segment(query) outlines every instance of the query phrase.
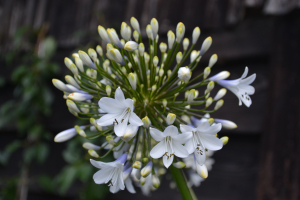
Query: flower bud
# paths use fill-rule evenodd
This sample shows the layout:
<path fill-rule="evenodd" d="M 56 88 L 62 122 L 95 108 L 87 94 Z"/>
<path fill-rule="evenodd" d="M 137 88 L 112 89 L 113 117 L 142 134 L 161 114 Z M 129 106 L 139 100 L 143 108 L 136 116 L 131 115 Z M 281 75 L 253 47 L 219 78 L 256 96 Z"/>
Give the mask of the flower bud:
<path fill-rule="evenodd" d="M 204 55 L 206 52 L 210 47 L 212 43 L 212 39 L 213 38 L 209 37 L 205 39 L 202 45 L 200 52 L 200 56 Z"/>
<path fill-rule="evenodd" d="M 223 106 L 224 102 L 225 101 L 221 99 L 220 101 L 219 99 L 215 106 L 214 110 L 218 110 L 219 108 Z"/>
<path fill-rule="evenodd" d="M 187 38 L 186 37 L 183 41 L 183 48 L 185 52 L 188 48 L 189 44 L 189 39 Z"/>
<path fill-rule="evenodd" d="M 106 85 L 106 92 L 108 97 L 110 97 L 111 93 L 111 86 L 110 85 Z"/>
<path fill-rule="evenodd" d="M 146 31 L 148 38 L 152 40 L 153 38 L 153 34 L 152 29 L 150 24 L 148 24 L 146 28 Z"/>
<path fill-rule="evenodd" d="M 142 125 L 146 128 L 150 128 L 149 127 L 151 124 L 151 122 L 149 118 L 147 117 L 149 116 L 145 116 L 142 120 L 142 121 L 144 125 Z"/>
<path fill-rule="evenodd" d="M 98 158 L 100 157 L 95 150 L 91 149 L 88 150 L 89 155 L 93 157 Z"/>
<path fill-rule="evenodd" d="M 227 92 L 227 89 L 225 88 L 221 88 L 223 89 L 220 89 L 214 98 L 215 101 L 220 99 L 224 97 Z"/>
<path fill-rule="evenodd" d="M 234 122 L 227 120 L 219 119 L 215 119 L 216 124 L 217 123 L 221 123 L 222 124 L 222 128 L 229 129 L 229 130 L 237 128 L 237 126 Z"/>
<path fill-rule="evenodd" d="M 123 47 L 122 43 L 121 43 L 119 38 L 115 30 L 111 28 L 112 29 L 107 29 L 107 32 L 110 40 L 112 44 L 113 44 L 119 47 L 119 48 L 123 48 Z"/>
<path fill-rule="evenodd" d="M 86 133 L 85 132 L 82 128 L 77 125 L 74 127 L 77 133 L 83 137 L 86 137 Z"/>
<path fill-rule="evenodd" d="M 77 53 L 73 53 L 72 56 L 74 59 L 77 58 L 79 58 L 79 54 Z"/>
<path fill-rule="evenodd" d="M 71 72 L 76 76 L 78 76 L 78 70 L 75 64 L 71 64 L 70 67 Z"/>
<path fill-rule="evenodd" d="M 169 113 L 167 116 L 167 117 L 166 121 L 168 125 L 172 125 L 176 119 L 176 115 L 172 113 Z"/>
<path fill-rule="evenodd" d="M 146 52 L 144 52 L 144 56 L 145 62 L 147 65 L 150 59 L 150 57 L 148 53 Z"/>
<path fill-rule="evenodd" d="M 137 45 L 139 44 L 133 41 L 129 41 L 125 44 L 124 49 L 128 51 L 133 51 L 137 49 L 139 45 Z"/>
<path fill-rule="evenodd" d="M 195 44 L 196 44 L 197 41 L 199 37 L 201 32 L 199 27 L 196 27 L 193 31 L 192 36 L 193 40 L 192 38 L 192 43 Z"/>
<path fill-rule="evenodd" d="M 140 184 L 143 186 L 146 182 L 146 178 L 142 177 L 140 179 Z"/>
<path fill-rule="evenodd" d="M 85 142 L 84 144 L 83 142 L 83 146 L 82 144 L 83 148 L 90 150 L 88 149 L 96 150 L 100 150 L 101 147 L 91 143 L 87 142 Z"/>
<path fill-rule="evenodd" d="M 67 57 L 65 57 L 64 62 L 67 68 L 70 69 L 70 65 L 73 64 L 72 60 Z"/>
<path fill-rule="evenodd" d="M 204 73 L 203 78 L 206 79 L 209 75 L 211 71 L 211 68 L 210 67 L 206 67 L 204 70 Z"/>
<path fill-rule="evenodd" d="M 57 142 L 57 143 L 66 141 L 72 138 L 77 135 L 77 131 L 76 133 L 75 128 L 71 128 L 69 129 L 68 129 L 59 133 L 55 136 L 54 141 Z"/>
<path fill-rule="evenodd" d="M 97 54 L 95 50 L 91 48 L 89 48 L 88 51 L 89 56 L 91 57 L 94 62 L 96 62 L 97 58 Z"/>
<path fill-rule="evenodd" d="M 199 55 L 199 51 L 193 50 L 190 55 L 190 61 L 192 64 Z"/>
<path fill-rule="evenodd" d="M 98 32 L 102 40 L 103 40 L 107 43 L 110 43 L 110 40 L 108 35 L 104 27 L 103 27 L 99 25 L 98 28 Z"/>
<path fill-rule="evenodd" d="M 151 179 L 152 177 L 152 184 L 154 188 L 159 188 L 160 184 L 160 180 L 159 179 L 156 175 L 152 175 Z"/>
<path fill-rule="evenodd" d="M 141 176 L 145 178 L 146 177 L 151 173 L 153 164 L 154 163 L 150 162 L 141 170 Z"/>
<path fill-rule="evenodd" d="M 81 61 L 80 57 L 76 57 L 75 60 L 76 65 L 81 72 L 84 72 L 84 69 L 82 59 Z"/>
<path fill-rule="evenodd" d="M 172 49 L 173 47 L 173 45 L 175 41 L 175 34 L 171 31 L 169 31 L 167 35 L 168 37 L 168 43 L 169 49 Z"/>
<path fill-rule="evenodd" d="M 161 69 L 159 71 L 159 75 L 161 78 L 164 74 L 164 71 L 165 70 Z"/>
<path fill-rule="evenodd" d="M 115 142 L 112 136 L 106 136 L 106 140 L 109 144 L 114 145 L 115 145 Z"/>
<path fill-rule="evenodd" d="M 178 78 L 186 83 L 190 80 L 192 74 L 190 69 L 186 66 L 187 67 L 180 67 L 178 71 Z"/>
<path fill-rule="evenodd" d="M 154 56 L 153 61 L 154 66 L 157 67 L 157 66 L 159 62 L 159 60 L 157 56 Z"/>
<path fill-rule="evenodd" d="M 116 62 L 122 65 L 126 64 L 125 63 L 125 61 L 124 61 L 122 56 L 119 50 L 114 48 L 112 50 L 111 48 L 109 52 L 108 53 L 109 57 Z"/>
<path fill-rule="evenodd" d="M 145 55 L 144 54 L 145 48 L 143 43 L 140 43 L 138 47 L 140 57 L 141 56 Z"/>
<path fill-rule="evenodd" d="M 212 82 L 211 80 L 207 86 L 207 90 L 205 91 L 209 92 L 213 89 L 215 84 L 214 84 L 213 80 Z"/>
<path fill-rule="evenodd" d="M 128 79 L 131 86 L 135 91 L 136 89 L 137 78 L 135 73 L 129 73 L 128 75 Z"/>
<path fill-rule="evenodd" d="M 97 125 L 96 120 L 94 118 L 90 118 L 90 123 L 95 126 Z"/>
<path fill-rule="evenodd" d="M 52 79 L 52 82 L 55 87 L 60 90 L 64 92 L 68 92 L 67 93 L 73 92 L 72 90 L 65 85 L 66 84 L 61 81 L 57 79 Z"/>
<path fill-rule="evenodd" d="M 101 46 L 99 45 L 97 45 L 96 50 L 100 56 L 103 56 L 103 50 Z"/>
<path fill-rule="evenodd" d="M 133 34 L 133 36 L 136 42 L 140 41 L 139 40 L 139 33 L 136 31 L 134 31 Z"/>
<path fill-rule="evenodd" d="M 226 145 L 228 143 L 229 139 L 227 136 L 224 136 L 219 139 L 223 142 L 223 145 Z"/>
<path fill-rule="evenodd" d="M 131 166 L 136 169 L 140 169 L 142 165 L 143 164 L 139 161 L 137 161 Z"/>
<path fill-rule="evenodd" d="M 199 176 L 205 179 L 208 177 L 208 171 L 206 166 L 205 165 L 205 164 L 202 165 L 196 164 L 196 170 Z"/>
<path fill-rule="evenodd" d="M 166 107 L 167 105 L 167 101 L 168 100 L 164 99 L 162 101 L 163 106 Z"/>
<path fill-rule="evenodd" d="M 161 52 L 164 53 L 166 52 L 167 48 L 167 44 L 162 42 L 161 42 L 159 46 Z"/>
<path fill-rule="evenodd" d="M 209 66 L 211 69 L 216 62 L 217 62 L 218 58 L 217 54 L 213 54 L 210 59 L 209 62 Z"/>
<path fill-rule="evenodd" d="M 178 52 L 176 56 L 177 65 L 178 64 L 181 62 L 182 58 L 183 57 L 182 52 Z"/>
<path fill-rule="evenodd" d="M 185 27 L 183 23 L 181 22 L 179 22 L 176 29 L 176 42 L 179 43 L 180 43 L 183 37 L 184 37 L 185 31 Z"/>
<path fill-rule="evenodd" d="M 132 17 L 131 17 L 130 21 L 131 25 L 135 31 L 138 31 L 136 32 L 140 33 L 140 28 L 139 23 L 136 18 Z"/>
<path fill-rule="evenodd" d="M 170 71 L 169 69 L 167 72 L 168 77 L 170 77 L 172 73 L 171 69 Z"/>
<path fill-rule="evenodd" d="M 214 81 L 222 80 L 228 78 L 230 75 L 231 74 L 227 71 L 223 71 L 219 73 L 210 78 L 209 79 L 209 80 Z"/>
<path fill-rule="evenodd" d="M 190 116 L 189 118 L 187 115 L 183 115 L 182 114 L 181 119 L 187 123 L 187 124 L 191 124 Z"/>
<path fill-rule="evenodd" d="M 121 27 L 121 35 L 123 39 L 129 41 L 131 36 L 131 28 L 124 22 L 122 22 Z"/>
<path fill-rule="evenodd" d="M 179 169 L 185 168 L 186 166 L 187 165 L 183 162 L 179 161 L 180 162 L 173 163 L 173 166 Z"/>
<path fill-rule="evenodd" d="M 74 111 L 78 113 L 81 112 L 78 108 L 76 104 L 71 100 L 68 99 L 66 102 L 69 109 Z"/>
<path fill-rule="evenodd" d="M 151 22 L 150 22 L 153 34 L 153 38 L 156 38 L 158 32 L 159 26 L 159 25 L 158 21 L 154 18 L 152 18 Z"/>
<path fill-rule="evenodd" d="M 206 101 L 206 107 L 205 105 L 206 108 L 210 106 L 212 104 L 213 100 L 210 96 Z"/>
<path fill-rule="evenodd" d="M 80 59 L 81 59 L 83 64 L 93 69 L 96 69 L 96 67 L 94 63 L 92 61 L 88 54 L 87 55 L 84 51 L 80 51 L 78 52 Z"/>
<path fill-rule="evenodd" d="M 89 94 L 82 93 L 76 92 L 70 94 L 69 93 L 68 98 L 74 101 L 80 101 L 78 102 L 83 101 L 84 101 L 92 99 L 93 96 Z"/>
<path fill-rule="evenodd" d="M 157 88 L 156 84 L 155 86 L 154 84 L 151 88 L 152 91 L 154 92 Z"/>
<path fill-rule="evenodd" d="M 66 82 L 71 85 L 77 88 L 78 89 L 80 89 L 80 87 L 73 77 L 69 75 L 66 75 L 65 78 Z"/>

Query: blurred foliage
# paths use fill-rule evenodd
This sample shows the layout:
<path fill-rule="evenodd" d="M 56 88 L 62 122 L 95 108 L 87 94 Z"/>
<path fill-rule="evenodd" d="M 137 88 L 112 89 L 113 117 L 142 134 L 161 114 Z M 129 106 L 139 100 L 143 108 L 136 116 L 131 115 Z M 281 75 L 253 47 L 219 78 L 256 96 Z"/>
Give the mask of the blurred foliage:
<path fill-rule="evenodd" d="M 61 153 L 67 164 L 62 168 L 61 172 L 54 177 L 46 174 L 40 175 L 36 180 L 29 179 L 30 167 L 34 162 L 40 164 L 44 162 L 51 152 L 48 143 L 53 141 L 53 136 L 44 126 L 44 119 L 51 114 L 51 106 L 54 97 L 51 91 L 50 87 L 52 77 L 59 72 L 59 66 L 50 60 L 55 53 L 57 46 L 55 39 L 46 35 L 49 26 L 45 25 L 38 30 L 33 30 L 28 27 L 19 28 L 15 33 L 13 45 L 10 51 L 2 56 L 5 61 L 8 69 L 12 70 L 10 79 L 0 76 L 0 87 L 4 87 L 9 84 L 14 86 L 13 94 L 13 98 L 9 100 L 0 106 L 0 128 L 7 126 L 8 128 L 15 127 L 18 132 L 18 138 L 1 148 L 0 153 L 0 166 L 9 166 L 9 159 L 15 151 L 22 155 L 22 159 L 19 162 L 20 169 L 14 177 L 0 177 L 0 199 L 10 200 L 19 198 L 20 188 L 24 183 L 23 179 L 27 179 L 31 180 L 29 184 L 36 181 L 45 192 L 54 194 L 65 195 L 70 188 L 79 188 L 78 199 L 103 199 L 108 192 L 107 186 L 97 185 L 92 181 L 92 176 L 96 169 L 88 161 L 90 157 L 84 149 L 77 149 L 82 142 L 82 138 L 78 137 L 67 143 L 67 148 Z"/>

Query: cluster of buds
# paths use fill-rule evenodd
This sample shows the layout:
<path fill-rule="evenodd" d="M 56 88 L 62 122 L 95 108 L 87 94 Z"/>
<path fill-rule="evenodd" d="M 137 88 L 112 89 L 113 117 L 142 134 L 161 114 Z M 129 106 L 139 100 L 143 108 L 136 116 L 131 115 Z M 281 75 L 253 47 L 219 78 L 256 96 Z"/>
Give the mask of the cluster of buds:
<path fill-rule="evenodd" d="M 121 26 L 121 39 L 113 28 L 98 27 L 98 31 L 101 38 L 107 44 L 105 49 L 98 45 L 95 50 L 91 48 L 87 52 L 81 51 L 73 54 L 73 60 L 65 57 L 65 64 L 73 74 L 65 77 L 66 83 L 53 78 L 53 85 L 63 92 L 70 113 L 82 120 L 90 120 L 88 124 L 69 129 L 58 134 L 55 138 L 55 142 L 62 142 L 68 140 L 77 135 L 84 138 L 83 148 L 87 149 L 91 157 L 91 164 L 100 169 L 94 176 L 95 183 L 108 185 L 113 193 L 126 188 L 131 193 L 135 192 L 132 181 L 141 187 L 142 191 L 146 194 L 160 186 L 160 180 L 170 166 L 181 169 L 188 168 L 191 179 L 196 180 L 194 176 L 198 176 L 198 180 L 202 181 L 208 177 L 208 172 L 212 164 L 211 158 L 212 152 L 221 149 L 228 141 L 228 137 L 219 138 L 217 134 L 222 128 L 233 129 L 237 127 L 235 123 L 227 120 L 211 118 L 208 113 L 212 113 L 221 108 L 224 103 L 223 98 L 228 89 L 238 97 L 240 105 L 244 103 L 248 107 L 252 104 L 249 95 L 254 94 L 254 88 L 250 85 L 255 79 L 255 74 L 246 78 L 248 71 L 247 66 L 241 78 L 234 80 L 225 80 L 230 74 L 226 70 L 209 78 L 211 71 L 218 58 L 216 54 L 212 55 L 208 64 L 200 75 L 192 76 L 195 69 L 199 70 L 198 65 L 202 56 L 208 51 L 212 43 L 212 37 L 205 38 L 199 50 L 193 50 L 200 36 L 200 30 L 197 26 L 193 31 L 191 46 L 189 38 L 185 38 L 185 25 L 179 22 L 174 32 L 170 30 L 167 34 L 168 43 L 159 43 L 159 23 L 154 17 L 146 28 L 149 44 L 143 44 L 139 23 L 133 16 L 130 21 L 131 26 L 123 22 Z M 112 152 L 116 161 L 109 163 L 100 160 Z M 216 83 L 222 86 L 213 99 L 211 95 Z M 200 185 L 197 181 L 191 185 Z M 182 65 L 189 60 L 189 65 Z M 182 43 L 183 50 L 179 51 Z M 103 136 L 107 141 L 102 142 Z"/>

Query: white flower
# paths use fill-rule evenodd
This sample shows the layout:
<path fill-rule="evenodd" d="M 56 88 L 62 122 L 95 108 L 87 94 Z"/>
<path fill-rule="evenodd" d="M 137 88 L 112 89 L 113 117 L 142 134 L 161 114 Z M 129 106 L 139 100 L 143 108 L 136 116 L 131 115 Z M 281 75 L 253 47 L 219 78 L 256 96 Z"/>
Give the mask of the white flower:
<path fill-rule="evenodd" d="M 201 177 L 195 172 L 191 170 L 191 171 L 188 172 L 189 180 L 188 182 L 190 187 L 195 186 L 197 187 L 200 186 L 201 182 L 205 180 L 206 179 L 204 179 Z"/>
<path fill-rule="evenodd" d="M 69 93 L 68 98 L 75 101 L 80 101 L 78 102 L 83 101 L 84 101 L 92 99 L 93 96 L 89 94 L 86 94 L 75 92 L 70 94 Z"/>
<path fill-rule="evenodd" d="M 242 105 L 242 101 L 248 108 L 252 103 L 251 99 L 249 95 L 253 95 L 255 91 L 254 87 L 250 85 L 255 79 L 256 78 L 256 74 L 252 74 L 252 75 L 246 78 L 245 77 L 247 76 L 248 72 L 248 67 L 246 67 L 244 72 L 240 79 L 232 80 L 218 80 L 217 83 L 222 86 L 228 89 L 232 92 L 238 97 L 239 101 L 239 105 Z"/>
<path fill-rule="evenodd" d="M 77 135 L 77 133 L 75 129 L 76 128 L 72 128 L 68 129 L 57 134 L 54 139 L 55 142 L 63 142 L 68 140 L 72 138 Z M 81 126 L 81 128 L 84 128 L 84 126 Z"/>
<path fill-rule="evenodd" d="M 193 135 L 189 134 L 180 134 L 179 135 L 178 130 L 175 126 L 171 125 L 172 126 L 169 126 L 162 132 L 154 128 L 150 128 L 150 133 L 154 140 L 158 141 L 159 143 L 155 146 L 154 146 L 150 152 L 150 156 L 155 159 L 162 157 L 163 157 L 163 162 L 166 168 L 168 168 L 172 163 L 175 155 L 178 157 L 183 158 L 187 157 L 189 153 L 186 149 L 182 144 L 186 143 L 191 137 Z"/>
<path fill-rule="evenodd" d="M 93 178 L 96 184 L 108 184 L 109 187 L 110 185 L 110 190 L 113 194 L 120 190 L 124 190 L 125 187 L 123 177 L 123 169 L 127 156 L 127 154 L 123 154 L 123 155 L 116 160 L 116 161 L 108 163 L 105 163 L 100 161 L 96 161 L 91 159 L 90 161 L 92 165 L 100 169 L 99 171 L 94 174 Z"/>
<path fill-rule="evenodd" d="M 124 49 L 128 51 L 133 51 L 137 49 L 138 49 L 139 44 L 133 41 L 129 41 L 125 44 Z"/>
<path fill-rule="evenodd" d="M 222 126 L 220 123 L 212 126 L 206 121 L 204 122 L 203 122 L 196 128 L 186 125 L 182 125 L 181 124 L 180 129 L 182 133 L 190 134 L 192 137 L 185 145 L 187 149 L 189 154 L 195 152 L 195 156 L 197 161 L 200 165 L 203 165 L 205 161 L 206 157 L 205 153 L 205 149 L 213 150 L 217 150 L 221 149 L 223 145 L 222 141 L 218 138 L 214 136 L 217 133 L 221 130 Z"/>
<path fill-rule="evenodd" d="M 134 101 L 130 99 L 125 99 L 124 95 L 121 89 L 117 88 L 115 92 L 115 99 L 106 97 L 101 98 L 99 102 L 99 105 L 102 110 L 107 113 L 99 119 L 98 118 L 97 124 L 101 126 L 105 126 L 114 125 L 114 130 L 116 135 L 120 137 L 124 135 L 128 124 L 128 122 L 133 125 L 138 126 L 144 125 L 141 119 L 133 112 L 134 108 L 134 104 L 133 106 Z"/>

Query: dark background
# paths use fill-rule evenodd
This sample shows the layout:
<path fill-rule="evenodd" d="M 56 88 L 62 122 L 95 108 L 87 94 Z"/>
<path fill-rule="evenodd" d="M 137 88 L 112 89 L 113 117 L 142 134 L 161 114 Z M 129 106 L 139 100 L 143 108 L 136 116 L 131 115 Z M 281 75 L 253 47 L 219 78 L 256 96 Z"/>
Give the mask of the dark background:
<path fill-rule="evenodd" d="M 80 0 L 0 0 L 0 53 L 9 52 L 12 41 L 12 37 L 17 28 L 26 25 L 38 28 L 46 23 L 50 25 L 47 35 L 53 36 L 59 45 L 53 60 L 59 64 L 61 69 L 60 74 L 57 78 L 63 79 L 64 74 L 69 73 L 63 62 L 64 57 L 69 56 L 76 48 L 90 44 L 95 47 L 101 41 L 97 31 L 97 25 L 114 28 L 118 31 L 123 20 L 128 24 L 131 16 L 136 17 L 139 21 L 144 39 L 146 39 L 145 28 L 153 16 L 158 19 L 159 25 L 160 42 L 167 40 L 166 34 L 169 29 L 174 31 L 178 22 L 184 22 L 186 29 L 186 37 L 190 38 L 194 27 L 199 26 L 201 30 L 201 35 L 196 49 L 200 49 L 201 43 L 207 36 L 212 36 L 213 42 L 212 47 L 200 62 L 198 73 L 202 71 L 208 62 L 210 55 L 214 53 L 218 54 L 219 60 L 212 70 L 212 74 L 225 70 L 231 71 L 231 79 L 239 78 L 244 71 L 245 65 L 249 67 L 249 74 L 256 73 L 258 77 L 253 84 L 256 90 L 255 94 L 251 97 L 253 102 L 250 108 L 244 106 L 238 106 L 238 100 L 232 93 L 228 92 L 224 99 L 225 105 L 216 113 L 212 117 L 231 120 L 237 124 L 238 128 L 232 131 L 223 131 L 220 135 L 228 135 L 230 139 L 228 144 L 220 151 L 215 153 L 214 158 L 216 162 L 207 180 L 194 190 L 199 199 L 211 200 L 266 199 L 300 199 L 300 138 L 299 134 L 300 126 L 299 120 L 300 106 L 299 83 L 298 79 L 300 58 L 300 11 L 297 7 L 299 1 L 253 0 L 148 0 L 143 1 L 137 0 Z M 45 120 L 45 125 L 54 134 L 74 126 L 75 118 L 68 111 L 61 92 L 51 87 L 55 95 L 55 101 L 52 106 L 52 115 Z M 34 177 L 45 172 L 55 175 L 65 164 L 61 156 L 61 151 L 65 148 L 65 144 L 52 142 L 50 156 L 43 165 L 34 165 L 29 176 Z M 9 99 L 13 97 L 10 81 L 11 69 L 5 68 L 5 62 L 1 61 L 1 74 L 5 79 L 6 83 L 4 87 L 0 88 L 0 105 Z M 166 198 L 173 199 L 181 199 L 179 191 L 169 189 L 169 180 L 164 180 L 160 188 L 149 198 L 158 199 Z M 17 136 L 15 126 L 9 123 L 5 128 L 0 130 L 0 149 Z M 34 185 L 29 188 L 28 199 L 58 199 L 63 197 L 55 196 L 43 192 L 38 186 Z M 7 167 L 0 167 L 0 176 L 13 174 L 19 169 L 14 160 L 21 159 L 21 155 L 15 155 Z M 109 195 L 106 199 L 138 199 L 145 198 L 139 193 L 131 196 L 126 190 L 114 195 Z M 78 183 L 67 194 L 64 199 L 76 199 Z"/>

